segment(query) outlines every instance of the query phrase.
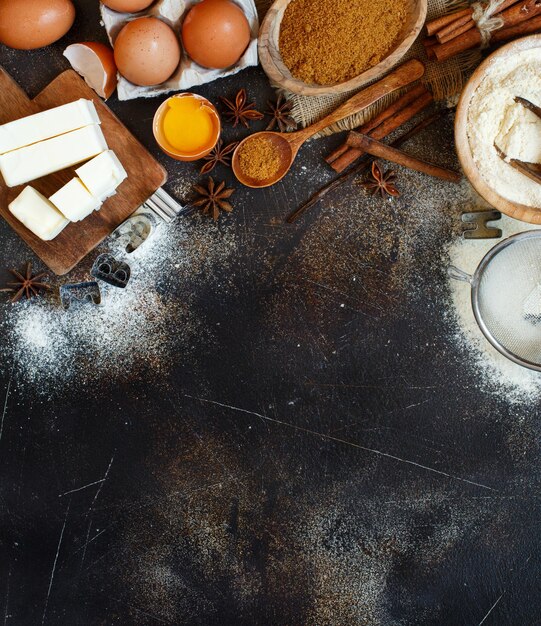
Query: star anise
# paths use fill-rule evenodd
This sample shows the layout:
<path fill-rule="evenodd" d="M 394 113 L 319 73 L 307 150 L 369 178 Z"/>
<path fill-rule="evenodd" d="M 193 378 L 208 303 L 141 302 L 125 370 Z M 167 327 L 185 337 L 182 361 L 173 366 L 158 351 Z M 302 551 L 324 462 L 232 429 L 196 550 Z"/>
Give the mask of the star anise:
<path fill-rule="evenodd" d="M 374 161 L 371 170 L 371 174 L 365 182 L 361 183 L 363 187 L 373 195 L 380 194 L 383 199 L 387 196 L 395 197 L 399 197 L 400 193 L 396 187 L 395 182 L 397 177 L 394 171 L 390 170 L 383 172 L 376 160 Z"/>
<path fill-rule="evenodd" d="M 234 189 L 229 189 L 225 188 L 225 182 L 216 183 L 210 176 L 206 187 L 199 185 L 195 185 L 194 189 L 198 194 L 199 197 L 193 202 L 193 206 L 201 208 L 203 213 L 212 215 L 214 221 L 217 221 L 221 211 L 231 212 L 233 209 L 232 205 L 227 201 L 234 192 Z"/>
<path fill-rule="evenodd" d="M 297 123 L 291 114 L 292 108 L 292 102 L 279 95 L 278 99 L 275 103 L 268 101 L 269 110 L 264 113 L 272 118 L 266 129 L 267 131 L 271 131 L 277 126 L 281 133 L 297 129 Z"/>
<path fill-rule="evenodd" d="M 224 97 L 219 97 L 226 108 L 224 115 L 229 121 L 233 122 L 233 127 L 236 127 L 240 122 L 248 129 L 250 121 L 263 119 L 264 115 L 255 109 L 255 102 L 247 103 L 247 96 L 246 91 L 243 87 L 237 94 L 234 101 Z"/>
<path fill-rule="evenodd" d="M 220 163 L 229 167 L 231 163 L 232 152 L 233 153 L 239 142 L 234 142 L 224 146 L 222 140 L 220 139 L 214 149 L 204 159 L 206 162 L 200 170 L 201 174 L 208 174 Z"/>
<path fill-rule="evenodd" d="M 51 290 L 51 285 L 40 281 L 48 275 L 44 272 L 34 275 L 32 274 L 32 265 L 28 261 L 25 273 L 21 273 L 14 269 L 9 270 L 16 280 L 13 282 L 8 282 L 6 288 L 0 289 L 3 292 L 9 292 L 14 294 L 11 299 L 12 303 L 19 301 L 24 295 L 28 301 L 33 297 L 41 295 L 41 290 Z"/>

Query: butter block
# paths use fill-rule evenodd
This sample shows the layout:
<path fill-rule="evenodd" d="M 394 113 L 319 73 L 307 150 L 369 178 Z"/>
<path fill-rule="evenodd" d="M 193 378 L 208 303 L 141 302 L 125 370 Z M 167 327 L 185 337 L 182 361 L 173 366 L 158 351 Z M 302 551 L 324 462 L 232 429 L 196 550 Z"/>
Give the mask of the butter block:
<path fill-rule="evenodd" d="M 6 184 L 10 187 L 16 186 L 80 163 L 93 157 L 107 149 L 107 144 L 100 127 L 96 125 L 91 125 L 23 148 L 0 155 L 0 171 Z"/>
<path fill-rule="evenodd" d="M 101 207 L 101 201 L 88 191 L 88 190 L 79 178 L 75 177 L 49 198 L 49 201 L 68 219 L 73 222 L 81 221 L 93 212 Z"/>
<path fill-rule="evenodd" d="M 49 200 L 31 186 L 26 186 L 16 199 L 11 202 L 8 207 L 10 212 L 33 233 L 42 240 L 49 241 L 53 239 L 69 224 L 69 220 L 64 217 L 54 206 Z"/>
<path fill-rule="evenodd" d="M 94 196 L 103 200 L 112 195 L 118 186 L 127 178 L 127 174 L 120 161 L 112 150 L 107 150 L 78 168 L 76 173 L 87 188 Z"/>
<path fill-rule="evenodd" d="M 84 98 L 73 102 L 10 122 L 0 126 L 0 154 L 19 149 L 44 140 L 94 124 L 101 124 L 93 102 Z"/>

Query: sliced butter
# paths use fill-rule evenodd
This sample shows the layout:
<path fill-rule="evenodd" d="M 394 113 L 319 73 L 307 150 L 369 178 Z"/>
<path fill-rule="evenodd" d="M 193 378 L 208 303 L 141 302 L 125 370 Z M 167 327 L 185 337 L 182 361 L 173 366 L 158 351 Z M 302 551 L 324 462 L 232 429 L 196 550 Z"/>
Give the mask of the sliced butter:
<path fill-rule="evenodd" d="M 49 241 L 53 239 L 66 227 L 69 222 L 54 206 L 50 201 L 32 187 L 28 185 L 19 195 L 18 197 L 9 204 L 9 211 L 25 226 L 38 237 L 45 241 Z"/>
<path fill-rule="evenodd" d="M 93 195 L 101 200 L 104 200 L 113 194 L 118 186 L 127 178 L 127 173 L 116 155 L 112 150 L 107 150 L 100 154 L 77 169 L 76 173 L 89 191 Z"/>
<path fill-rule="evenodd" d="M 80 163 L 93 157 L 107 149 L 107 144 L 99 125 L 92 125 L 4 154 L 0 156 L 0 171 L 6 184 L 11 187 L 25 183 Z"/>
<path fill-rule="evenodd" d="M 73 131 L 92 124 L 101 124 L 93 102 L 84 98 L 73 102 L 10 122 L 0 126 L 0 154 L 19 149 L 44 140 Z"/>
<path fill-rule="evenodd" d="M 88 190 L 78 177 L 71 180 L 58 191 L 49 198 L 50 202 L 67 218 L 71 221 L 75 222 L 83 220 L 94 211 L 101 207 L 101 201 L 92 194 Z"/>

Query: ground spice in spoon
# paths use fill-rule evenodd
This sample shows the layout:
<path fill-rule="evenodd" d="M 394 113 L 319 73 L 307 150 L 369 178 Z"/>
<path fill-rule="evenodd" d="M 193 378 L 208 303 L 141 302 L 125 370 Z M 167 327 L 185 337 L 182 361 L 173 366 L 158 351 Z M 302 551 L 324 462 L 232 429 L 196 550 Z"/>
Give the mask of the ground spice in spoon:
<path fill-rule="evenodd" d="M 265 181 L 273 178 L 279 172 L 281 165 L 281 160 L 279 148 L 272 142 L 263 136 L 251 138 L 241 145 L 238 150 L 238 160 L 241 171 L 247 177 L 257 181 Z"/>
<path fill-rule="evenodd" d="M 377 64 L 387 56 L 398 43 L 405 28 L 409 4 L 407 0 L 297 0 L 292 0 L 285 10 L 280 28 L 279 48 L 282 59 L 294 77 L 310 84 L 328 85 L 337 84 L 351 79 Z"/>

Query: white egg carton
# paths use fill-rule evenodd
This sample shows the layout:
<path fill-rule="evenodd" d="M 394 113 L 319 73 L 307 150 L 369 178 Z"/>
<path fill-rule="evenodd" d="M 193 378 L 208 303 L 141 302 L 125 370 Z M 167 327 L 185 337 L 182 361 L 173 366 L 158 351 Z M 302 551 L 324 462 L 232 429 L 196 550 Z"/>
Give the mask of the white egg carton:
<path fill-rule="evenodd" d="M 251 41 L 245 53 L 236 65 L 225 70 L 207 69 L 195 63 L 183 52 L 180 64 L 172 77 L 162 84 L 149 87 L 143 87 L 135 85 L 119 75 L 117 91 L 119 100 L 128 100 L 144 97 L 154 97 L 174 91 L 188 90 L 193 87 L 211 82 L 217 79 L 233 75 L 246 68 L 258 65 L 257 39 L 259 27 L 258 14 L 253 0 L 234 0 L 243 9 L 251 28 Z M 157 17 L 171 26 L 180 37 L 180 29 L 184 15 L 199 0 L 159 0 L 147 10 L 135 14 L 127 13 L 119 13 L 101 5 L 101 11 L 102 19 L 110 41 L 113 46 L 117 35 L 125 24 L 140 17 L 149 16 Z"/>

